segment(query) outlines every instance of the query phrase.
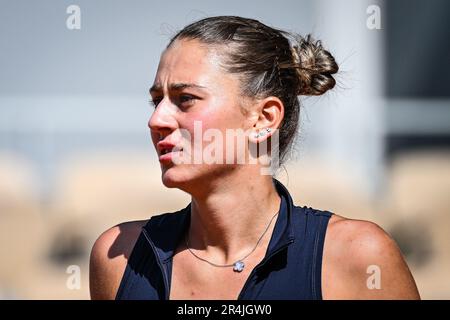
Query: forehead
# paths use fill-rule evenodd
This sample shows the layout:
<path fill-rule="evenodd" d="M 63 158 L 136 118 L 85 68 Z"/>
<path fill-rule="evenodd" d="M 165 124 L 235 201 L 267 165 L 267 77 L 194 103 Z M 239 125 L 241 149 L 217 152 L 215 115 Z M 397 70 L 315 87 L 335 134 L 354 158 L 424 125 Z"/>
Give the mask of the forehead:
<path fill-rule="evenodd" d="M 223 76 L 223 72 L 220 68 L 217 54 L 196 40 L 176 40 L 172 45 L 163 52 L 158 68 L 155 83 L 170 81 L 171 82 L 193 82 L 206 81 L 207 79 L 212 77 Z"/>

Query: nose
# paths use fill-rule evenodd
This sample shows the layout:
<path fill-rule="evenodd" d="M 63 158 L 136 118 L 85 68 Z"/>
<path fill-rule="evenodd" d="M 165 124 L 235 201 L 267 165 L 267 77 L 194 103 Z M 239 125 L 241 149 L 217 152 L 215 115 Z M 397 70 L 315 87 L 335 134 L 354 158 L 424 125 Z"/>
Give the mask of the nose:
<path fill-rule="evenodd" d="M 165 136 L 177 129 L 178 126 L 175 115 L 176 115 L 176 111 L 168 100 L 169 99 L 163 99 L 158 105 L 155 109 L 150 118 L 148 122 L 148 126 L 153 134 L 159 135 L 160 139 Z"/>

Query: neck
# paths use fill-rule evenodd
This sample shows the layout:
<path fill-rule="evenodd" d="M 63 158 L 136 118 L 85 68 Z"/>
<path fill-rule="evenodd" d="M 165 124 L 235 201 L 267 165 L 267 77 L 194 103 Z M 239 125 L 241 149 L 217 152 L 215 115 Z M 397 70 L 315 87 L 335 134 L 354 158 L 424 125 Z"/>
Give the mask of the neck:
<path fill-rule="evenodd" d="M 207 188 L 202 188 L 205 192 L 192 194 L 191 217 L 189 236 L 189 241 L 192 248 L 203 250 L 208 257 L 213 257 L 215 261 L 221 261 L 225 263 L 233 262 L 252 250 L 265 231 L 274 215 L 278 212 L 281 200 L 273 183 L 271 175 L 252 174 L 248 175 L 238 174 L 232 176 L 222 177 L 216 181 L 209 181 Z M 267 245 L 277 218 L 274 218 L 260 244 L 262 246 Z"/>

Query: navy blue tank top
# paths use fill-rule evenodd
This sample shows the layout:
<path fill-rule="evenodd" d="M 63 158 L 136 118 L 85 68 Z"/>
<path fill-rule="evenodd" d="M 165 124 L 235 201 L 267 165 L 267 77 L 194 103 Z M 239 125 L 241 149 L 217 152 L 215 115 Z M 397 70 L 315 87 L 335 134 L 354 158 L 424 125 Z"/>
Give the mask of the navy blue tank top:
<path fill-rule="evenodd" d="M 329 219 L 333 213 L 312 208 L 295 206 L 288 191 L 278 180 L 274 179 L 274 183 L 281 198 L 280 211 L 264 258 L 251 272 L 239 295 L 238 300 L 271 300 L 275 299 L 292 300 L 303 300 L 322 299 L 321 284 L 321 277 L 322 259 L 324 240 Z M 165 300 L 169 298 L 172 267 L 172 258 L 175 250 L 188 228 L 190 221 L 190 204 L 185 208 L 176 212 L 153 216 L 143 228 L 130 256 L 115 299 L 152 300 Z"/>

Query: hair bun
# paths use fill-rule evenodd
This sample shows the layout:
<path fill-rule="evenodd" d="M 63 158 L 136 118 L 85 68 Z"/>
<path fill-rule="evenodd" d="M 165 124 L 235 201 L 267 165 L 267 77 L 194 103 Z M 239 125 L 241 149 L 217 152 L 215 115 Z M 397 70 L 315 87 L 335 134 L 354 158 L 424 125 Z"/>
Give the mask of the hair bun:
<path fill-rule="evenodd" d="M 333 74 L 337 73 L 339 68 L 333 56 L 328 51 L 323 48 L 320 40 L 316 42 L 309 34 L 306 38 L 296 35 L 294 44 L 291 49 L 295 68 L 300 81 L 297 91 L 297 95 L 320 95 L 331 89 L 335 86 L 336 82 L 332 75 Z"/>

